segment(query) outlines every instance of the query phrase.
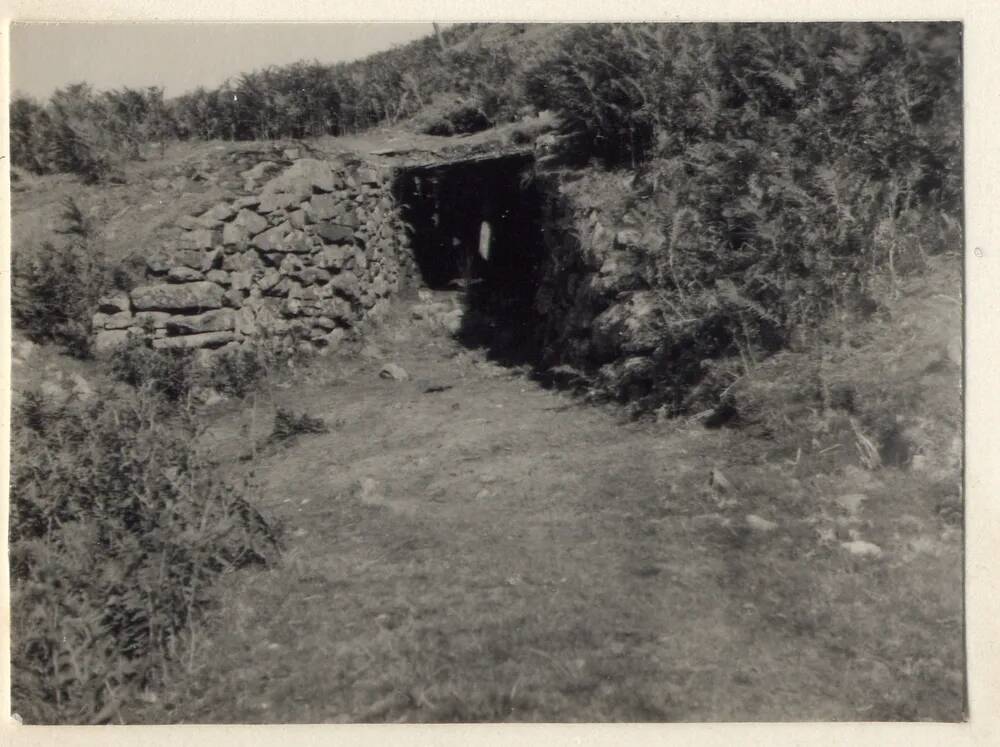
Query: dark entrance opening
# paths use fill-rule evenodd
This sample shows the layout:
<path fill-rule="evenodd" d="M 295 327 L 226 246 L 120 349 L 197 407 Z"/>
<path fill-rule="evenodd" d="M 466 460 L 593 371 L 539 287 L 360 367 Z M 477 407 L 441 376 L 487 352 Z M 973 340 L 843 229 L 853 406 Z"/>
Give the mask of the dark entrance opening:
<path fill-rule="evenodd" d="M 543 254 L 541 196 L 532 179 L 533 157 L 520 154 L 502 157 L 413 168 L 403 173 L 397 181 L 397 200 L 403 210 L 403 218 L 411 225 L 414 257 L 425 284 L 434 291 L 450 291 L 463 294 L 465 311 L 458 337 L 466 346 L 485 347 L 493 358 L 508 363 L 534 362 L 537 356 L 538 326 L 534 304 Z"/>

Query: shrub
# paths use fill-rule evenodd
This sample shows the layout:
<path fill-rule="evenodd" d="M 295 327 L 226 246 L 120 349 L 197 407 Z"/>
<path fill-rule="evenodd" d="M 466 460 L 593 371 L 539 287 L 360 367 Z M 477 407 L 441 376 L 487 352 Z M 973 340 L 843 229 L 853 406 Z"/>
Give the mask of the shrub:
<path fill-rule="evenodd" d="M 194 353 L 190 350 L 179 348 L 153 349 L 147 340 L 131 334 L 124 343 L 113 352 L 109 362 L 111 375 L 116 380 L 138 389 L 147 387 L 173 402 L 187 399 L 200 378 L 195 363 Z"/>
<path fill-rule="evenodd" d="M 274 424 L 270 438 L 271 442 L 287 442 L 302 434 L 319 433 L 328 433 L 328 427 L 321 418 L 311 416 L 306 413 L 298 414 L 279 407 L 276 412 Z"/>
<path fill-rule="evenodd" d="M 417 118 L 417 129 L 425 134 L 447 136 L 477 132 L 489 128 L 492 123 L 485 113 L 482 102 L 476 97 L 446 96 L 436 96 L 431 106 Z"/>
<path fill-rule="evenodd" d="M 631 219 L 658 234 L 645 280 L 657 296 L 663 333 L 656 357 L 661 395 L 683 410 L 699 398 L 710 401 L 761 360 L 839 311 L 874 310 L 905 273 L 922 268 L 928 256 L 961 243 L 961 94 L 959 26 L 946 24 L 668 25 L 640 24 L 575 27 L 526 77 L 529 99 L 559 114 L 563 139 L 581 160 L 595 157 L 608 167 L 627 165 L 638 172 L 631 187 Z"/>
<path fill-rule="evenodd" d="M 247 396 L 267 373 L 272 362 L 271 357 L 265 349 L 257 347 L 243 346 L 235 350 L 224 352 L 214 359 L 208 377 L 209 384 L 221 393 L 240 398 Z"/>
<path fill-rule="evenodd" d="M 115 285 L 115 275 L 107 266 L 101 252 L 93 239 L 94 231 L 88 220 L 71 197 L 64 201 L 62 217 L 65 226 L 57 231 L 65 237 L 57 243 L 46 242 L 33 253 L 15 251 L 13 259 L 12 310 L 14 323 L 33 341 L 59 343 L 71 354 L 82 358 L 89 357 L 91 340 L 90 330 L 91 319 L 101 295 Z"/>
<path fill-rule="evenodd" d="M 88 403 L 71 402 L 56 405 L 29 394 L 15 409 L 13 422 L 10 534 L 13 706 L 27 721 L 81 723 L 106 721 L 139 692 L 162 684 L 173 664 L 197 655 L 195 632 L 214 603 L 214 579 L 231 570 L 272 560 L 278 546 L 274 531 L 246 498 L 247 486 L 238 489 L 217 480 L 212 464 L 198 446 L 199 432 L 192 418 L 147 389 L 105 392 Z"/>

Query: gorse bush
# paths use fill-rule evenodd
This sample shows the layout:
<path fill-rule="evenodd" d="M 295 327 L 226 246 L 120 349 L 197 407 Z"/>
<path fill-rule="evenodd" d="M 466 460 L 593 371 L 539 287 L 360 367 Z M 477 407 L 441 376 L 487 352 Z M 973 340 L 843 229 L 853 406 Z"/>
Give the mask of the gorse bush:
<path fill-rule="evenodd" d="M 104 392 L 90 403 L 70 402 L 54 404 L 37 395 L 27 395 L 15 408 L 13 423 L 10 534 L 12 618 L 13 706 L 25 719 L 35 722 L 84 723 L 106 721 L 143 690 L 159 686 L 169 679 L 172 663 L 192 663 L 197 655 L 198 628 L 214 601 L 214 580 L 230 570 L 273 560 L 278 545 L 274 532 L 249 501 L 250 486 L 235 487 L 219 482 L 213 465 L 198 445 L 200 432 L 193 418 L 149 390 Z"/>
<path fill-rule="evenodd" d="M 64 226 L 56 231 L 63 236 L 58 243 L 47 242 L 34 251 L 16 250 L 13 257 L 12 312 L 15 325 L 35 341 L 60 343 L 70 353 L 78 357 L 88 357 L 90 353 L 90 321 L 101 295 L 126 283 L 128 279 L 109 268 L 94 237 L 94 229 L 77 204 L 69 197 L 64 203 L 61 218 Z"/>

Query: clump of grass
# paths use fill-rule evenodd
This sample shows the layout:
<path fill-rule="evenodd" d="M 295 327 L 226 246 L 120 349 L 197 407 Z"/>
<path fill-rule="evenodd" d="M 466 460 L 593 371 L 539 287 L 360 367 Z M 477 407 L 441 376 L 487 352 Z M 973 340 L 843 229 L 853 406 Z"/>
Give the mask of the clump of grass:
<path fill-rule="evenodd" d="M 136 390 L 107 391 L 87 402 L 52 403 L 39 394 L 27 394 L 15 408 L 13 421 L 10 535 L 13 705 L 25 720 L 38 723 L 100 723 L 115 719 L 119 709 L 143 691 L 161 686 L 176 663 L 192 664 L 198 652 L 198 632 L 214 602 L 217 577 L 248 565 L 273 563 L 279 545 L 274 529 L 253 505 L 252 486 L 220 482 L 211 461 L 198 445 L 200 432 L 190 408 L 178 408 L 149 385 Z"/>
<path fill-rule="evenodd" d="M 329 428 L 323 419 L 309 415 L 305 413 L 297 414 L 293 411 L 278 407 L 276 411 L 274 425 L 268 441 L 273 442 L 288 443 L 300 435 L 307 434 L 319 434 L 329 432 Z"/>

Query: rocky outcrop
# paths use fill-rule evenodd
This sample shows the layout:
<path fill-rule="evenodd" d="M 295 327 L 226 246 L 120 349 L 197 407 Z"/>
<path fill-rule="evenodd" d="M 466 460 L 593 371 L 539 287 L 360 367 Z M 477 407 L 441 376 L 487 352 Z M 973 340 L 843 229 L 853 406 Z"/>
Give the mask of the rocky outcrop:
<path fill-rule="evenodd" d="M 102 299 L 93 321 L 98 352 L 105 352 L 123 343 L 130 334 L 150 339 L 155 348 L 231 348 L 266 336 L 298 347 L 319 350 L 335 348 L 358 325 L 383 313 L 392 294 L 415 272 L 406 233 L 396 211 L 390 173 L 357 160 L 300 158 L 278 174 L 279 166 L 267 160 L 242 173 L 246 187 L 255 188 L 255 194 L 235 194 L 198 215 L 186 216 L 177 222 L 182 232 L 168 256 L 150 257 L 147 269 L 148 284 Z M 257 181 L 269 175 L 273 177 L 257 190 Z"/>

